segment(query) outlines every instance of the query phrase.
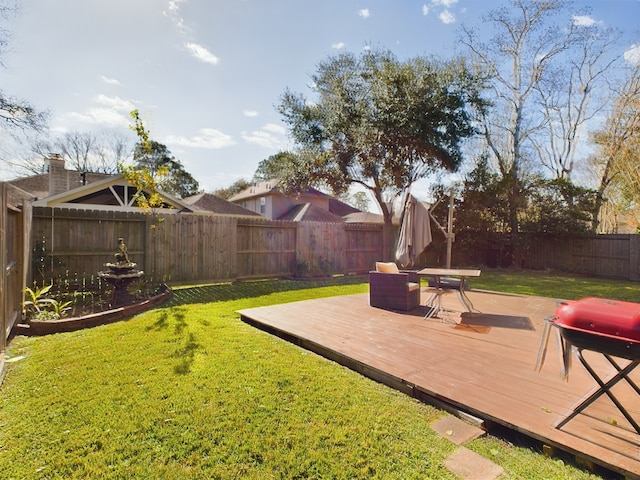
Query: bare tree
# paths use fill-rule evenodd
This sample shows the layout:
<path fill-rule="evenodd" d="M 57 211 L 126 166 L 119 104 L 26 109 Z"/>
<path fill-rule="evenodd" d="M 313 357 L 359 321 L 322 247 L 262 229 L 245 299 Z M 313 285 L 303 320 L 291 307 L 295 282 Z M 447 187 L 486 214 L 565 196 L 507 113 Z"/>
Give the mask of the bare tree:
<path fill-rule="evenodd" d="M 608 103 L 610 97 L 601 90 L 610 84 L 607 77 L 621 56 L 611 54 L 620 35 L 610 28 L 603 28 L 597 24 L 586 24 L 577 29 L 576 36 L 572 40 L 575 47 L 570 50 L 571 55 L 566 55 L 566 62 L 560 62 L 547 70 L 536 87 L 544 119 L 541 135 L 532 137 L 532 143 L 537 153 L 538 160 L 551 174 L 552 178 L 571 181 L 576 161 L 576 155 L 584 128 L 596 115 L 600 114 Z M 575 19 L 571 22 L 575 24 L 579 21 Z"/>
<path fill-rule="evenodd" d="M 598 170 L 599 178 L 598 194 L 594 213 L 593 232 L 614 232 L 616 227 L 615 215 L 620 212 L 621 207 L 631 210 L 637 209 L 640 198 L 640 163 L 638 159 L 640 155 L 640 63 L 636 63 L 630 70 L 626 81 L 615 102 L 611 113 L 603 129 L 596 134 L 595 138 L 598 148 L 594 161 Z M 614 207 L 617 202 L 618 208 Z"/>
<path fill-rule="evenodd" d="M 52 153 L 61 154 L 71 168 L 80 172 L 88 172 L 113 174 L 118 172 L 119 166 L 132 156 L 133 150 L 133 142 L 125 135 L 116 131 L 106 130 L 98 133 L 73 131 L 65 133 L 62 137 L 57 138 L 52 141 L 46 140 L 35 141 L 32 146 L 32 151 L 40 158 L 39 163 L 47 156 Z M 34 168 L 25 167 L 34 172 Z"/>
<path fill-rule="evenodd" d="M 47 113 L 39 111 L 27 101 L 11 96 L 0 90 L 0 130 L 12 134 L 17 130 L 19 131 L 27 129 L 38 130 L 42 130 L 46 125 Z M 9 32 L 1 23 L 7 22 L 17 9 L 6 0 L 0 0 L 0 57 L 4 54 L 9 43 Z M 0 60 L 0 68 L 5 66 Z"/>
<path fill-rule="evenodd" d="M 515 233 L 519 228 L 518 210 L 524 206 L 523 182 L 530 171 L 546 167 L 558 178 L 569 178 L 572 171 L 577 139 L 582 127 L 595 113 L 588 107 L 595 84 L 611 64 L 606 55 L 614 40 L 602 35 L 597 25 L 588 26 L 576 19 L 588 18 L 568 15 L 570 3 L 560 0 L 511 0 L 509 5 L 492 11 L 483 19 L 493 27 L 494 36 L 484 42 L 473 29 L 463 27 L 462 41 L 489 80 L 493 107 L 482 120 L 482 132 L 496 168 L 507 187 L 508 221 L 510 232 Z"/>

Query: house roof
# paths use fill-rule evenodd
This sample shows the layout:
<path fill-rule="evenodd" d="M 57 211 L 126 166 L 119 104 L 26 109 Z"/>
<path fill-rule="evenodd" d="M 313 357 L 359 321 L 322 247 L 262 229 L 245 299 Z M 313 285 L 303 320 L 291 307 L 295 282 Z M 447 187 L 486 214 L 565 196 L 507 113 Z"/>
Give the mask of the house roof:
<path fill-rule="evenodd" d="M 255 216 L 261 217 L 261 215 L 257 213 L 212 194 L 206 193 L 201 193 L 181 200 L 191 207 L 194 211 L 205 212 L 211 212 L 221 214 L 232 215 Z"/>
<path fill-rule="evenodd" d="M 343 218 L 324 209 L 310 203 L 296 205 L 290 209 L 284 214 L 280 216 L 277 220 L 285 220 L 297 222 L 306 221 L 311 221 L 331 223 L 343 223 Z"/>
<path fill-rule="evenodd" d="M 30 176 L 20 177 L 7 182 L 23 190 L 28 192 L 38 199 L 49 197 L 49 190 L 50 186 L 49 173 L 43 173 Z M 80 186 L 87 185 L 104 179 L 113 177 L 115 175 L 109 174 L 93 173 L 87 172 L 82 176 L 79 172 L 69 170 L 65 173 L 68 176 L 69 184 Z"/>
<path fill-rule="evenodd" d="M 129 183 L 122 174 L 118 174 L 59 194 L 37 200 L 33 206 L 56 207 L 65 207 L 78 208 L 82 207 L 95 209 L 129 211 L 138 211 L 139 207 L 135 206 L 134 195 L 138 192 L 137 188 Z M 167 208 L 176 211 L 190 211 L 189 206 L 181 200 L 167 193 L 158 191 L 161 198 Z"/>
<path fill-rule="evenodd" d="M 334 198 L 329 198 L 329 211 L 341 217 L 351 214 L 358 213 L 363 213 L 358 209 L 350 205 L 349 205 L 342 201 Z"/>
<path fill-rule="evenodd" d="M 344 222 L 349 223 L 379 224 L 384 223 L 383 215 L 369 212 L 363 212 L 359 211 L 342 216 Z M 394 221 L 397 225 L 396 219 L 394 217 Z"/>
<path fill-rule="evenodd" d="M 277 186 L 278 180 L 268 180 L 270 181 L 259 182 L 249 187 L 244 190 L 233 196 L 228 200 L 231 202 L 235 202 L 252 198 L 264 196 L 269 193 L 277 191 Z"/>

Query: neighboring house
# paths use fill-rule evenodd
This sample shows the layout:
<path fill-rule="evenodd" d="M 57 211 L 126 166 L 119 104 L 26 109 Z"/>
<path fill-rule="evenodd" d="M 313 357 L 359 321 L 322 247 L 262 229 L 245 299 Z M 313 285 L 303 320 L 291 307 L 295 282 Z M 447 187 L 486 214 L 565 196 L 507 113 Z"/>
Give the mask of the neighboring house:
<path fill-rule="evenodd" d="M 182 199 L 194 212 L 201 213 L 212 213 L 239 216 L 261 217 L 261 215 L 257 213 L 225 200 L 215 195 L 207 193 L 202 193 Z"/>
<path fill-rule="evenodd" d="M 65 169 L 65 159 L 59 155 L 53 155 L 46 159 L 48 169 L 46 173 L 11 180 L 9 183 L 33 195 L 34 206 L 121 211 L 139 211 L 134 199 L 139 190 L 132 185 L 120 174 L 83 173 Z M 164 192 L 158 192 L 163 203 L 164 213 L 203 212 L 222 214 L 255 216 L 256 214 L 211 194 L 200 194 L 183 200 Z"/>
<path fill-rule="evenodd" d="M 113 177 L 113 175 L 97 173 L 81 172 L 65 169 L 65 161 L 62 156 L 54 154 L 44 160 L 47 167 L 47 172 L 24 177 L 17 178 L 7 182 L 31 194 L 37 199 L 41 199 L 61 193 L 102 180 Z"/>
<path fill-rule="evenodd" d="M 336 222 L 361 223 L 382 223 L 382 216 L 361 211 L 316 189 L 311 188 L 294 196 L 285 195 L 277 187 L 277 180 L 260 182 L 231 197 L 229 201 L 273 220 Z"/>
<path fill-rule="evenodd" d="M 103 210 L 120 211 L 137 211 L 141 209 L 135 205 L 135 195 L 139 193 L 138 188 L 132 185 L 120 174 L 112 175 L 80 172 L 66 169 L 64 157 L 58 155 L 52 155 L 45 160 L 49 171 L 43 174 L 11 180 L 9 183 L 33 195 L 33 207 L 48 207 Z M 191 211 L 187 204 L 174 196 L 158 191 L 163 203 L 163 208 L 167 208 L 166 213 L 176 213 L 182 211 Z"/>

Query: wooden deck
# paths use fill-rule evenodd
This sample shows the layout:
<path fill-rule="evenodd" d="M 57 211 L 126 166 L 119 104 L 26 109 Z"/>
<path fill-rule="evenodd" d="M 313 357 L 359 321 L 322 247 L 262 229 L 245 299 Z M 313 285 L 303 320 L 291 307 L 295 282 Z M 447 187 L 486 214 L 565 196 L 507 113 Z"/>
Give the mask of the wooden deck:
<path fill-rule="evenodd" d="M 597 386 L 576 358 L 566 382 L 561 377 L 560 351 L 552 334 L 542 372 L 535 371 L 544 319 L 556 310 L 557 300 L 545 298 L 504 294 L 472 290 L 467 295 L 482 314 L 451 313 L 448 321 L 422 318 L 426 307 L 420 307 L 410 312 L 392 312 L 368 306 L 368 294 L 343 296 L 249 309 L 240 312 L 243 321 L 277 335 L 422 400 L 462 411 L 487 422 L 517 430 L 551 447 L 557 448 L 631 478 L 640 478 L 640 437 L 605 395 L 560 429 L 554 428 L 556 424 Z M 613 392 L 635 419 L 640 419 L 640 398 L 624 381 L 613 387 Z M 594 352 L 585 352 L 585 356 L 601 374 L 612 370 L 601 355 Z M 447 308 L 462 310 L 454 295 L 445 295 L 443 305 Z M 630 377 L 640 383 L 640 367 Z"/>

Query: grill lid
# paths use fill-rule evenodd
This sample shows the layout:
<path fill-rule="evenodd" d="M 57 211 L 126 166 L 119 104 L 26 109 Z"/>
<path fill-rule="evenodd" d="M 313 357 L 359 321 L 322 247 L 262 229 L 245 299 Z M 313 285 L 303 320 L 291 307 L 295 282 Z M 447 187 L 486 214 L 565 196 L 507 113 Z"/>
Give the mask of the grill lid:
<path fill-rule="evenodd" d="M 558 307 L 552 322 L 561 327 L 605 337 L 632 342 L 640 342 L 640 304 L 631 302 L 588 297 L 577 301 L 569 301 L 562 304 Z"/>

